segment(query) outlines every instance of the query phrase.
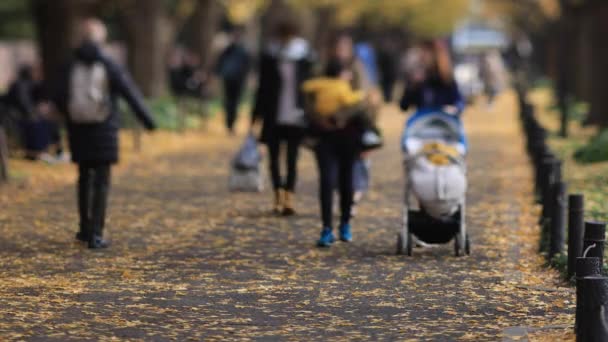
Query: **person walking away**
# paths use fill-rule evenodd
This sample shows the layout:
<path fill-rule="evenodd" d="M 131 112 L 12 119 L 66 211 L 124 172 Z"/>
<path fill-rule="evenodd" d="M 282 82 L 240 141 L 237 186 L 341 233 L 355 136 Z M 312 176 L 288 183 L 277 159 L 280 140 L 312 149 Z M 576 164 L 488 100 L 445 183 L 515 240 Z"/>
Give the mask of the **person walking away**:
<path fill-rule="evenodd" d="M 153 130 L 155 125 L 140 93 L 133 83 L 129 75 L 103 52 L 101 46 L 106 38 L 106 29 L 104 24 L 96 19 L 88 19 L 83 22 L 83 40 L 80 46 L 75 50 L 73 59 L 62 73 L 54 98 L 57 108 L 67 116 L 68 139 L 71 149 L 73 162 L 77 164 L 79 172 L 78 187 L 78 205 L 80 217 L 80 226 L 76 238 L 87 243 L 89 248 L 105 248 L 109 245 L 103 236 L 110 181 L 111 165 L 118 162 L 118 133 L 119 125 L 118 96 L 124 98 L 138 118 L 148 130 Z"/>
<path fill-rule="evenodd" d="M 391 37 L 384 37 L 381 41 L 378 51 L 378 64 L 380 76 L 380 83 L 384 100 L 387 103 L 391 102 L 393 98 L 393 92 L 395 84 L 397 80 L 398 70 L 398 51 L 396 41 Z"/>
<path fill-rule="evenodd" d="M 246 82 L 248 73 L 250 68 L 251 58 L 249 53 L 242 42 L 242 28 L 238 27 L 233 30 L 231 42 L 221 54 L 220 54 L 216 68 L 216 72 L 223 81 L 225 121 L 227 130 L 232 134 L 234 133 L 234 126 L 238 113 L 238 108 Z"/>
<path fill-rule="evenodd" d="M 502 58 L 499 52 L 494 50 L 485 53 L 482 58 L 481 63 L 480 74 L 484 85 L 484 89 L 487 97 L 488 106 L 491 107 L 495 98 L 506 86 L 506 72 Z"/>
<path fill-rule="evenodd" d="M 400 103 L 401 109 L 405 111 L 413 106 L 419 109 L 432 109 L 443 110 L 455 114 L 460 114 L 464 108 L 464 101 L 461 95 L 454 78 L 449 52 L 444 42 L 438 40 L 424 42 L 420 48 L 420 56 L 419 61 L 421 64 L 419 68 L 415 68 L 413 73 L 409 75 L 404 93 Z"/>
<path fill-rule="evenodd" d="M 299 149 L 303 139 L 306 125 L 306 120 L 303 107 L 304 99 L 301 89 L 302 83 L 310 78 L 313 61 L 313 54 L 308 42 L 297 35 L 298 28 L 293 21 L 286 20 L 277 25 L 276 39 L 265 48 L 260 59 L 259 72 L 259 82 L 252 115 L 252 128 L 262 124 L 260 141 L 267 146 L 269 154 L 269 166 L 272 184 L 274 191 L 274 212 L 286 216 L 295 215 L 294 200 L 294 195 L 297 178 L 297 163 L 299 155 Z M 280 166 L 281 160 L 280 156 L 281 146 L 286 146 L 286 157 L 284 161 L 287 167 L 287 173 L 285 178 L 281 177 Z"/>

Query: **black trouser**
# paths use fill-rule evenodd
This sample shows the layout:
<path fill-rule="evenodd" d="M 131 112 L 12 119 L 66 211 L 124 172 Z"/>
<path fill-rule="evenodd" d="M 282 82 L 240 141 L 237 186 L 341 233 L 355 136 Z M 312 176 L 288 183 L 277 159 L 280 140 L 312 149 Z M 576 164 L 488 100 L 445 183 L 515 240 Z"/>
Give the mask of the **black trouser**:
<path fill-rule="evenodd" d="M 224 103 L 226 126 L 232 132 L 237 116 L 238 112 L 238 108 L 240 101 L 242 93 L 243 87 L 243 80 L 224 80 L 223 87 L 224 85 Z"/>
<path fill-rule="evenodd" d="M 48 127 L 50 134 L 50 143 L 55 145 L 56 149 L 56 152 L 59 156 L 63 151 L 63 145 L 61 136 L 61 132 L 59 124 L 55 121 L 48 121 Z"/>
<path fill-rule="evenodd" d="M 392 101 L 394 85 L 396 80 L 392 79 L 383 79 L 381 83 L 384 101 L 388 103 Z"/>
<path fill-rule="evenodd" d="M 353 166 L 359 150 L 356 138 L 351 136 L 346 136 L 330 133 L 321 138 L 316 148 L 316 157 L 319 171 L 320 181 L 320 186 L 319 193 L 321 208 L 321 212 L 323 227 L 328 228 L 332 228 L 333 194 L 337 184 L 340 196 L 341 224 L 350 222 L 354 191 L 353 182 Z"/>
<path fill-rule="evenodd" d="M 92 164 L 82 163 L 79 166 L 78 195 L 78 203 L 80 219 L 80 231 L 88 237 L 92 233 L 101 237 L 104 228 L 108 196 L 110 185 L 110 169 L 111 165 L 108 163 Z"/>
<path fill-rule="evenodd" d="M 299 150 L 303 137 L 303 129 L 295 126 L 277 126 L 274 130 L 273 136 L 268 139 L 267 143 L 269 154 L 269 165 L 272 183 L 274 190 L 283 189 L 290 192 L 294 192 L 297 179 L 297 163 L 299 155 Z M 281 146 L 286 144 L 286 150 L 287 154 L 286 158 L 287 174 L 284 182 L 280 170 L 280 158 Z"/>

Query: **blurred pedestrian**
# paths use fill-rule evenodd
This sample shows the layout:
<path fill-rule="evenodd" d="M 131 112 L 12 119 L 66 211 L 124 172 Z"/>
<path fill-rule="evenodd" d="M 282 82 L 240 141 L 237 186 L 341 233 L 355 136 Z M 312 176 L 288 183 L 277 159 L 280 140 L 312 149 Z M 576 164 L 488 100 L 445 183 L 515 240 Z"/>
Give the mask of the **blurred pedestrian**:
<path fill-rule="evenodd" d="M 447 111 L 456 114 L 460 114 L 464 108 L 464 101 L 456 84 L 454 77 L 450 55 L 447 46 L 443 41 L 436 40 L 434 41 L 427 41 L 422 44 L 419 51 L 420 55 L 416 59 L 420 64 L 418 68 L 412 68 L 407 80 L 405 91 L 400 103 L 402 109 L 407 110 L 413 106 L 419 109 L 434 109 Z"/>
<path fill-rule="evenodd" d="M 50 110 L 48 104 L 44 95 L 42 79 L 39 72 L 34 66 L 28 65 L 22 65 L 19 69 L 15 80 L 10 86 L 5 98 L 5 105 L 17 111 L 21 135 L 25 151 L 25 158 L 32 160 L 42 160 L 53 163 L 57 159 L 46 152 L 51 144 L 56 145 L 60 154 L 61 152 L 61 140 L 57 124 L 50 119 Z"/>
<path fill-rule="evenodd" d="M 86 19 L 82 26 L 83 39 L 80 46 L 74 52 L 73 59 L 62 73 L 54 99 L 59 110 L 66 115 L 70 147 L 72 152 L 72 159 L 78 166 L 79 171 L 78 190 L 78 205 L 80 217 L 80 229 L 76 236 L 78 240 L 88 243 L 88 248 L 107 248 L 108 243 L 103 237 L 108 196 L 110 185 L 110 166 L 118 162 L 118 135 L 119 123 L 118 96 L 123 97 L 141 122 L 149 129 L 154 129 L 155 125 L 141 95 L 128 74 L 102 51 L 102 45 L 105 41 L 107 33 L 105 25 L 97 19 Z"/>
<path fill-rule="evenodd" d="M 190 51 L 181 51 L 180 53 L 176 52 L 174 54 L 171 58 L 169 66 L 169 73 L 170 85 L 172 93 L 179 99 L 186 97 L 190 97 L 200 99 L 203 93 L 204 76 L 201 70 L 200 59 L 198 56 Z"/>
<path fill-rule="evenodd" d="M 274 195 L 274 212 L 287 216 L 295 215 L 294 200 L 294 195 L 297 178 L 297 164 L 300 146 L 305 133 L 306 121 L 303 108 L 304 98 L 301 89 L 301 84 L 310 77 L 313 63 L 313 54 L 308 42 L 304 39 L 298 36 L 298 28 L 294 21 L 285 20 L 277 25 L 276 36 L 274 40 L 264 48 L 259 64 L 259 82 L 252 115 L 252 123 L 254 127 L 262 123 L 261 141 L 267 145 L 269 154 L 269 165 Z M 280 175 L 281 146 L 286 146 L 286 157 L 284 161 L 287 167 L 287 173 L 285 179 Z"/>
<path fill-rule="evenodd" d="M 335 37 L 331 47 L 333 49 L 330 58 L 330 63 L 335 63 L 342 71 L 343 77 L 349 81 L 354 90 L 362 91 L 366 99 L 366 112 L 368 120 L 366 126 L 362 127 L 364 136 L 374 135 L 380 139 L 379 130 L 376 125 L 380 108 L 382 104 L 382 96 L 377 86 L 377 67 L 373 49 L 369 44 L 365 43 L 354 45 L 352 36 L 346 32 L 342 32 Z M 370 185 L 371 169 L 371 161 L 369 152 L 379 146 L 376 145 L 372 146 L 362 146 L 361 154 L 358 155 L 353 166 L 353 203 L 351 207 L 351 216 L 355 214 L 358 203 L 362 200 Z"/>
<path fill-rule="evenodd" d="M 251 58 L 249 53 L 242 42 L 242 36 L 243 30 L 240 26 L 233 29 L 231 40 L 229 44 L 219 57 L 215 72 L 222 78 L 224 93 L 224 109 L 225 113 L 226 127 L 230 133 L 234 133 L 234 126 L 238 113 L 238 108 L 246 82 L 248 74 L 250 68 Z"/>
<path fill-rule="evenodd" d="M 380 73 L 380 84 L 383 96 L 385 102 L 391 102 L 393 98 L 393 92 L 395 84 L 398 78 L 398 64 L 399 55 L 397 45 L 394 39 L 390 37 L 383 37 L 380 43 L 378 51 L 378 65 Z"/>
<path fill-rule="evenodd" d="M 318 141 L 315 147 L 315 152 L 320 178 L 319 196 L 321 209 L 322 229 L 317 245 L 321 247 L 329 247 L 335 240 L 333 233 L 333 203 L 334 189 L 338 188 L 340 197 L 340 212 L 339 235 L 340 240 L 349 243 L 352 239 L 351 225 L 352 209 L 354 198 L 354 185 L 353 174 L 355 163 L 359 158 L 362 151 L 362 139 L 363 133 L 370 123 L 364 100 L 365 100 L 367 81 L 363 66 L 354 53 L 352 38 L 347 34 L 338 34 L 331 43 L 333 51 L 325 71 L 325 77 L 336 80 L 335 89 L 322 90 L 316 97 L 317 102 L 323 100 L 335 91 L 337 98 L 355 99 L 327 119 L 323 120 L 312 120 L 313 130 Z M 337 81 L 343 81 L 348 88 L 340 92 L 336 92 L 340 85 Z M 339 119 L 338 115 L 343 114 L 345 110 L 350 116 L 346 119 Z M 360 100 L 356 101 L 358 95 Z"/>
<path fill-rule="evenodd" d="M 494 50 L 484 53 L 481 62 L 480 75 L 484 85 L 484 89 L 490 106 L 493 103 L 494 99 L 506 86 L 507 81 L 506 79 L 507 75 L 502 57 L 498 51 Z"/>

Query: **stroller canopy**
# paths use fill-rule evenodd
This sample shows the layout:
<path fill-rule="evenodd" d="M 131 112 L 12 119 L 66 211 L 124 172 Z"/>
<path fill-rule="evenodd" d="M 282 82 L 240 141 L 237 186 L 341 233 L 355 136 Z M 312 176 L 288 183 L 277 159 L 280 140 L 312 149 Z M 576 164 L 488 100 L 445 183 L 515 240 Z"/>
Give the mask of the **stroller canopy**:
<path fill-rule="evenodd" d="M 425 143 L 432 142 L 438 142 L 455 147 L 461 155 L 465 155 L 468 148 L 463 126 L 459 117 L 454 115 L 448 114 L 440 110 L 419 110 L 407 121 L 402 139 L 402 145 L 403 151 L 407 154 L 415 154 Z"/>

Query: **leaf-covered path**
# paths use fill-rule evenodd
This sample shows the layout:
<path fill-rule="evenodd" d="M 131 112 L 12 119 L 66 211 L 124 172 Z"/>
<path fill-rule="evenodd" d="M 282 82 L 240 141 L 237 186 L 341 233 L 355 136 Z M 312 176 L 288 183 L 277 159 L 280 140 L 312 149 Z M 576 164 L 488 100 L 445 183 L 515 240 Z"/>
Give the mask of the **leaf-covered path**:
<path fill-rule="evenodd" d="M 403 176 L 398 142 L 403 116 L 388 108 L 382 118 L 388 146 L 373 156 L 373 190 L 361 205 L 354 226 L 354 243 L 339 243 L 327 251 L 314 248 L 319 228 L 316 173 L 310 153 L 305 152 L 301 166 L 297 218 L 285 219 L 267 215 L 270 194 L 230 194 L 226 191 L 227 163 L 239 142 L 216 134 L 189 136 L 182 147 L 159 148 L 167 144 L 161 137 L 148 137 L 145 149 L 159 152 L 128 160 L 116 170 L 107 231 L 114 245 L 105 252 L 89 251 L 73 241 L 76 222 L 73 167 L 61 166 L 40 170 L 46 177 L 0 187 L 0 340 L 72 340 L 117 339 L 170 340 L 256 339 L 265 340 L 320 340 L 332 337 L 356 340 L 499 340 L 503 336 L 537 339 L 548 334 L 563 337 L 572 324 L 574 296 L 571 290 L 563 287 L 555 274 L 542 269 L 536 250 L 535 208 L 531 207 L 531 180 L 518 129 L 513 98 L 505 95 L 492 113 L 478 107 L 465 113 L 472 151 L 469 157 L 469 227 L 473 240 L 471 257 L 454 258 L 452 244 L 425 250 L 416 249 L 412 258 L 395 256 L 396 233 L 400 220 Z M 34 167 L 19 163 L 18 168 Z"/>

